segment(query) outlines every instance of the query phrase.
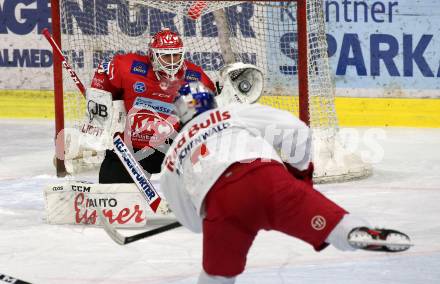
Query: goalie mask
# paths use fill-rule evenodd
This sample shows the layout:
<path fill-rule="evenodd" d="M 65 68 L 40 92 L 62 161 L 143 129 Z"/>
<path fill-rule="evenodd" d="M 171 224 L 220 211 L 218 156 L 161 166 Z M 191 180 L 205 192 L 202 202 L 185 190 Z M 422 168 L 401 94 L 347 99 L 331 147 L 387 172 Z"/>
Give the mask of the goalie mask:
<path fill-rule="evenodd" d="M 258 100 L 262 93 L 264 85 L 263 71 L 254 65 L 240 62 L 235 63 L 229 64 L 223 67 L 220 72 L 221 83 L 223 83 L 220 95 L 216 97 L 219 106 L 223 106 L 232 103 L 253 103 Z"/>
<path fill-rule="evenodd" d="M 150 55 L 152 59 L 153 69 L 155 72 L 159 72 L 165 75 L 168 79 L 173 79 L 182 66 L 184 61 L 184 49 L 183 42 L 179 35 L 167 28 L 164 28 L 163 30 L 155 34 L 151 40 L 149 47 Z"/>
<path fill-rule="evenodd" d="M 199 82 L 190 82 L 182 87 L 179 91 L 179 94 L 176 98 L 174 103 L 175 107 L 175 111 L 180 120 L 183 125 L 193 118 L 202 113 L 217 107 L 217 104 L 215 98 L 215 94 L 213 93 L 202 84 Z"/>

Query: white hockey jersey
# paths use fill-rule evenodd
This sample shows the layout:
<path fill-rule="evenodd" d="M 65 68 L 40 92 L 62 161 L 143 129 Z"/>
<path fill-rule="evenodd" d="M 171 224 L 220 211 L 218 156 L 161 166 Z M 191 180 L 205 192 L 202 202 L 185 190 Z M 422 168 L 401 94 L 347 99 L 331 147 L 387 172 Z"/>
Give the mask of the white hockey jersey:
<path fill-rule="evenodd" d="M 180 132 L 167 152 L 162 168 L 161 182 L 160 187 L 173 212 L 180 223 L 194 232 L 201 232 L 204 214 L 203 203 L 205 196 L 217 180 L 228 167 L 237 162 L 253 161 L 258 158 L 286 162 L 300 170 L 306 169 L 311 159 L 311 138 L 309 128 L 291 113 L 259 104 L 232 104 L 203 113 L 187 123 Z"/>

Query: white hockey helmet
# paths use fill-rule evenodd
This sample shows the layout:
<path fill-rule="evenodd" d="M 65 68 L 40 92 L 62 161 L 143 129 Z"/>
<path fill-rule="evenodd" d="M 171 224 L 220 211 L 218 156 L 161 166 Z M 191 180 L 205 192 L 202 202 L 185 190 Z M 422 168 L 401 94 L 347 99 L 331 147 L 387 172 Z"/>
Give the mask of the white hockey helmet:
<path fill-rule="evenodd" d="M 247 64 L 240 62 L 225 65 L 220 71 L 220 78 L 222 85 L 221 92 L 216 98 L 219 106 L 223 106 L 232 103 L 248 103 L 250 104 L 256 102 L 262 94 L 264 86 L 264 76 L 262 70 L 256 66 L 251 64 Z"/>
<path fill-rule="evenodd" d="M 173 79 L 176 74 L 182 66 L 184 61 L 184 47 L 183 42 L 180 36 L 176 33 L 172 31 L 168 28 L 164 28 L 153 36 L 149 45 L 149 51 L 152 58 L 153 70 L 156 72 L 160 72 L 164 74 L 169 78 Z"/>

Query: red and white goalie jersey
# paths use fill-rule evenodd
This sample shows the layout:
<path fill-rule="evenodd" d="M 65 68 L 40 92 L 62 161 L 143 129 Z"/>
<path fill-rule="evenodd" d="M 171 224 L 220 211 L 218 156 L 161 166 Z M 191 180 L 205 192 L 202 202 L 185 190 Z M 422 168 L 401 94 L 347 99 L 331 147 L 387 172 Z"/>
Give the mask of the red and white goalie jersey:
<path fill-rule="evenodd" d="M 125 107 L 127 112 L 127 121 L 130 133 L 133 148 L 138 149 L 146 147 L 152 147 L 156 148 L 165 142 L 168 138 L 172 138 L 179 126 L 178 119 L 172 115 L 173 107 L 173 101 L 181 86 L 188 82 L 195 81 L 199 81 L 214 92 L 215 90 L 215 85 L 203 71 L 200 67 L 185 59 L 182 67 L 175 76 L 173 80 L 158 75 L 153 69 L 150 57 L 132 53 L 122 55 L 116 55 L 110 62 L 102 62 L 96 71 L 92 82 L 91 87 L 108 91 L 112 93 L 114 100 L 124 100 Z"/>
<path fill-rule="evenodd" d="M 307 169 L 311 160 L 311 138 L 309 128 L 295 116 L 288 112 L 257 104 L 232 104 L 205 112 L 188 122 L 180 132 L 167 152 L 162 168 L 161 184 L 160 188 L 179 222 L 195 232 L 202 232 L 202 220 L 204 216 L 203 203 L 205 196 L 217 180 L 228 167 L 237 162 L 250 162 L 259 158 L 265 161 L 275 161 L 287 163 L 301 171 Z"/>

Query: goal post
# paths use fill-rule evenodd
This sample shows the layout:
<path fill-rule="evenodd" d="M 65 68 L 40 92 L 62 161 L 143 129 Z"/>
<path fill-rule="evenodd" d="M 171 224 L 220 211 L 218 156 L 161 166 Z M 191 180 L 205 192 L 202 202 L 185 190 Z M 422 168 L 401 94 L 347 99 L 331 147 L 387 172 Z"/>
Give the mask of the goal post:
<path fill-rule="evenodd" d="M 53 73 L 54 95 L 55 117 L 55 141 L 60 141 L 55 143 L 55 150 L 57 154 L 55 157 L 55 164 L 56 172 L 58 177 L 63 177 L 67 174 L 64 162 L 64 138 L 63 131 L 65 123 L 64 122 L 64 110 L 63 87 L 63 79 L 62 60 L 57 56 L 53 56 Z M 55 42 L 61 47 L 61 35 L 60 10 L 59 1 L 51 1 L 52 34 Z"/>
<path fill-rule="evenodd" d="M 150 37 L 162 28 L 167 27 L 177 32 L 182 36 L 185 46 L 185 57 L 203 68 L 213 81 L 219 80 L 219 71 L 224 64 L 235 61 L 255 64 L 264 71 L 265 78 L 265 89 L 259 103 L 290 111 L 298 116 L 312 128 L 313 134 L 315 173 L 315 182 L 343 181 L 371 175 L 371 166 L 361 160 L 359 156 L 346 150 L 338 138 L 339 127 L 335 109 L 333 83 L 328 60 L 325 25 L 322 0 L 269 1 L 182 1 L 115 0 L 110 3 L 96 0 L 51 0 L 53 17 L 53 32 L 56 39 L 58 28 L 62 49 L 86 87 L 90 85 L 94 70 L 102 60 L 107 60 L 116 54 L 132 52 L 146 54 Z M 65 127 L 78 127 L 84 113 L 84 102 L 68 76 L 64 73 L 62 87 L 55 85 L 57 128 L 61 123 Z M 54 62 L 55 83 L 62 73 L 60 62 Z M 66 159 L 67 172 L 72 172 L 72 167 Z"/>

